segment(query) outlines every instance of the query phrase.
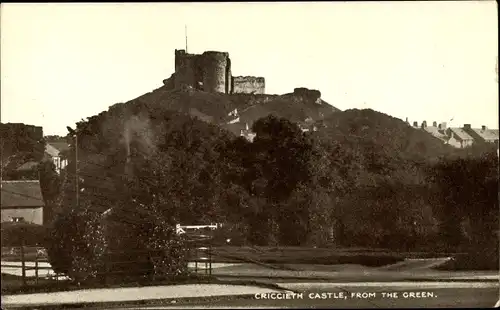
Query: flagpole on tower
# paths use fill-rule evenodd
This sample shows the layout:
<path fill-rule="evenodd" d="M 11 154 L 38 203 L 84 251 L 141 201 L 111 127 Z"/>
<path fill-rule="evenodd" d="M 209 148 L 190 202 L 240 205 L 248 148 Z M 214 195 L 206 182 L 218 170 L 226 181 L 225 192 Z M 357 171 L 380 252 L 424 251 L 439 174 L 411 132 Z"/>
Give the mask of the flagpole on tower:
<path fill-rule="evenodd" d="M 187 33 L 187 25 L 185 25 L 185 45 L 186 53 L 188 53 L 188 48 Z"/>

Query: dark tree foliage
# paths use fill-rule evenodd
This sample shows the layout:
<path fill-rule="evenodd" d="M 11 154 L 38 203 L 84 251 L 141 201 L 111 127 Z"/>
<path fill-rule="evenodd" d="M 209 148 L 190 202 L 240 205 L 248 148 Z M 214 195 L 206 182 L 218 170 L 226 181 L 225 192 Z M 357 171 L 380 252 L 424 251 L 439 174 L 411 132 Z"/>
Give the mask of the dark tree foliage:
<path fill-rule="evenodd" d="M 88 204 L 82 204 L 78 209 L 66 209 L 60 213 L 52 224 L 50 231 L 50 235 L 45 246 L 49 257 L 49 261 L 54 272 L 64 274 L 76 281 L 81 282 L 93 280 L 98 278 L 100 272 L 104 271 L 104 260 L 101 259 L 105 253 L 106 245 L 106 240 L 103 234 L 103 229 L 101 220 L 99 215 L 92 211 Z"/>
<path fill-rule="evenodd" d="M 443 241 L 446 245 L 455 246 L 469 244 L 474 247 L 485 249 L 496 249 L 498 256 L 498 195 L 499 191 L 498 182 L 498 157 L 494 149 L 477 156 L 461 156 L 454 158 L 444 159 L 433 167 L 430 175 L 431 181 L 434 185 L 437 204 L 435 209 L 435 213 L 440 222 Z M 467 221 L 468 231 L 464 232 L 463 225 Z"/>
<path fill-rule="evenodd" d="M 61 186 L 61 180 L 60 175 L 56 172 L 56 168 L 53 162 L 49 160 L 40 162 L 37 168 L 40 180 L 40 185 L 43 198 L 44 202 L 44 223 L 51 223 L 54 218 L 54 213 L 56 210 L 57 199 L 59 198 Z"/>
<path fill-rule="evenodd" d="M 2 154 L 2 162 L 4 163 L 8 161 L 10 156 L 20 153 L 26 153 L 30 154 L 30 160 L 37 161 L 41 161 L 44 155 L 45 147 L 45 142 L 41 130 L 37 132 L 33 126 L 22 124 L 6 124 L 0 123 L 0 139 Z"/>
<path fill-rule="evenodd" d="M 269 245 L 358 246 L 391 248 L 395 250 L 414 250 L 435 249 L 439 243 L 454 245 L 473 244 L 493 248 L 494 227 L 498 220 L 493 214 L 493 189 L 498 187 L 497 175 L 487 146 L 478 146 L 465 151 L 456 151 L 430 135 L 401 121 L 371 110 L 351 110 L 335 113 L 313 124 L 317 131 L 303 132 L 299 126 L 288 119 L 268 114 L 278 106 L 259 106 L 255 115 L 263 115 L 251 126 L 256 135 L 253 142 L 232 135 L 209 122 L 224 118 L 231 104 L 227 99 L 217 113 L 203 121 L 171 110 L 184 111 L 189 108 L 177 105 L 179 99 L 185 100 L 190 109 L 196 107 L 200 115 L 210 113 L 202 94 L 155 92 L 125 104 L 114 105 L 109 110 L 77 124 L 75 135 L 69 135 L 72 144 L 58 202 L 62 214 L 85 213 L 97 234 L 94 239 L 78 235 L 87 248 L 96 251 L 104 244 L 104 253 L 120 252 L 127 257 L 133 256 L 132 251 L 151 251 L 164 248 L 170 266 L 178 266 L 158 274 L 183 274 L 182 240 L 177 240 L 171 228 L 176 224 L 201 224 L 223 222 L 227 237 L 241 244 Z M 73 258 L 68 256 L 69 270 L 96 270 L 101 256 L 88 257 L 82 247 L 69 251 L 84 258 L 86 268 L 73 266 Z M 150 256 L 143 257 L 144 277 L 150 278 L 157 274 L 159 266 Z M 166 104 L 151 103 L 153 97 Z M 64 232 L 71 227 L 60 224 Z M 221 98 L 209 96 L 215 102 Z M 471 181 L 464 176 L 474 176 Z"/>
<path fill-rule="evenodd" d="M 157 253 L 161 249 L 163 254 L 140 263 L 146 270 L 144 276 L 149 277 L 153 275 L 167 277 L 185 274 L 186 266 L 182 242 L 171 232 L 176 223 L 192 224 L 222 221 L 227 199 L 223 177 L 225 162 L 221 153 L 229 141 L 229 135 L 217 127 L 168 110 L 155 109 L 140 102 L 130 106 L 114 106 L 109 111 L 77 124 L 76 136 L 72 145 L 62 194 L 59 200 L 60 217 L 53 229 L 57 232 L 49 255 L 54 260 L 59 260 L 58 256 L 65 248 L 70 266 L 65 269 L 76 278 L 86 279 L 96 278 L 101 270 L 103 258 L 114 253 L 120 257 L 134 257 L 134 251 L 141 251 L 142 255 L 149 251 Z M 71 232 L 70 228 L 80 224 L 79 212 L 84 212 L 87 225 L 97 225 L 102 228 L 82 229 L 77 233 Z M 73 244 L 64 243 L 68 235 L 82 242 Z M 73 216 L 73 225 L 64 224 L 66 216 Z M 101 248 L 99 256 L 90 256 L 86 254 Z M 104 220 L 103 215 L 112 212 L 112 218 Z M 79 257 L 80 261 L 74 261 L 75 257 Z"/>

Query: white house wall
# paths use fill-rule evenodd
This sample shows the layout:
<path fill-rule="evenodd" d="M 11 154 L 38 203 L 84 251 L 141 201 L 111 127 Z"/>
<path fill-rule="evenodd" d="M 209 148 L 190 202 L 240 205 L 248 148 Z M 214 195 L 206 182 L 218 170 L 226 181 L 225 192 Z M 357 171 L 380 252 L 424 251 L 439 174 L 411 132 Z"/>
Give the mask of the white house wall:
<path fill-rule="evenodd" d="M 14 218 L 24 217 L 24 221 L 36 224 L 43 225 L 43 207 L 38 207 L 34 208 L 1 208 L 1 222 L 10 222 Z"/>

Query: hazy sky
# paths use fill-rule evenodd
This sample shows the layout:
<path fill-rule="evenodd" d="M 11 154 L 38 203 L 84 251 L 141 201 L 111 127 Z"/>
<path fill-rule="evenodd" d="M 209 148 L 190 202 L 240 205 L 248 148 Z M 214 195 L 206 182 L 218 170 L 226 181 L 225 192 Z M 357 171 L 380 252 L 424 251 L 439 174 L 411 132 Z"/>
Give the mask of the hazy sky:
<path fill-rule="evenodd" d="M 99 113 L 113 104 L 133 99 L 162 85 L 162 80 L 169 77 L 174 69 L 174 49 L 185 48 L 184 27 L 188 26 L 188 52 L 199 53 L 208 50 L 228 51 L 231 57 L 233 75 L 253 75 L 266 77 L 266 92 L 279 94 L 290 92 L 296 87 L 306 87 L 320 90 L 324 100 L 341 109 L 370 108 L 410 121 L 447 121 L 456 127 L 470 122 L 476 127 L 483 125 L 498 128 L 498 86 L 495 69 L 498 56 L 497 10 L 495 1 L 432 2 L 232 3 L 61 4 L 1 4 L 1 122 L 21 122 L 42 126 L 45 134 L 66 134 L 66 125 L 73 126 L 76 121 Z"/>

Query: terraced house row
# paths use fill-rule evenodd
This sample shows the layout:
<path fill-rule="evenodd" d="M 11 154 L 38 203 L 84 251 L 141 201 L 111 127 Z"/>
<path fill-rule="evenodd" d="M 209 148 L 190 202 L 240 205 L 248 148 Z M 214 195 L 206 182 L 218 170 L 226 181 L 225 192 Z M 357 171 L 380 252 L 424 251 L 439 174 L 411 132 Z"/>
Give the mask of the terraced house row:
<path fill-rule="evenodd" d="M 447 127 L 447 122 L 438 123 L 434 121 L 431 126 L 428 126 L 426 121 L 423 121 L 419 127 L 418 122 L 413 122 L 413 127 L 421 129 L 439 139 L 444 143 L 457 148 L 466 148 L 478 143 L 499 143 L 499 130 L 487 128 L 486 126 L 476 127 L 472 127 L 471 124 L 464 124 L 463 127 Z"/>

